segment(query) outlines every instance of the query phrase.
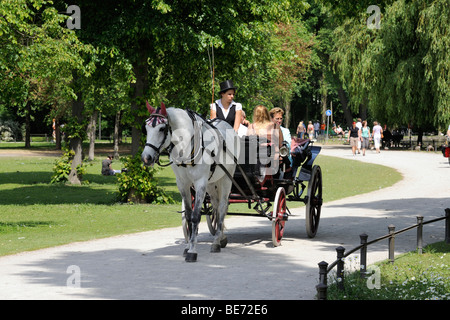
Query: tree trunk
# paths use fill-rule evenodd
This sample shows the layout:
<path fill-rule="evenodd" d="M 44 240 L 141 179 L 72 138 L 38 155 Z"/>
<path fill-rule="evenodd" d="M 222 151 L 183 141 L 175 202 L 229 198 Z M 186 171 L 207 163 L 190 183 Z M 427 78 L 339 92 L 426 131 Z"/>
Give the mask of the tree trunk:
<path fill-rule="evenodd" d="M 82 141 L 79 137 L 75 137 L 70 140 L 70 147 L 75 153 L 75 154 L 72 160 L 71 171 L 69 175 L 68 180 L 70 184 L 81 184 L 81 179 L 77 171 L 77 166 L 81 165 L 83 156 L 82 153 Z M 76 118 L 79 123 L 81 123 L 83 119 L 82 118 L 82 114 L 84 106 L 84 103 L 81 98 L 81 93 L 80 93 L 77 100 L 72 102 L 72 117 Z"/>
<path fill-rule="evenodd" d="M 291 95 L 286 94 L 285 98 L 283 99 L 284 101 L 284 108 L 285 114 L 284 112 L 285 117 L 284 122 L 284 126 L 288 129 L 289 129 L 291 121 Z"/>
<path fill-rule="evenodd" d="M 55 120 L 55 147 L 57 150 L 61 150 L 61 129 L 60 125 L 59 120 L 57 117 Z"/>
<path fill-rule="evenodd" d="M 347 99 L 345 93 L 344 88 L 343 90 L 342 85 L 339 85 L 338 91 L 338 95 L 342 106 L 343 107 L 344 115 L 345 118 L 347 123 L 347 127 L 351 127 L 353 122 L 352 115 L 348 107 Z"/>
<path fill-rule="evenodd" d="M 365 96 L 362 103 L 359 106 L 359 115 L 362 120 L 367 120 L 367 96 Z"/>
<path fill-rule="evenodd" d="M 27 102 L 25 113 L 25 148 L 30 148 L 31 146 L 31 131 L 30 133 L 31 127 L 31 107 L 30 102 Z"/>
<path fill-rule="evenodd" d="M 114 133 L 114 157 L 115 159 L 119 159 L 119 135 L 120 117 L 120 112 L 119 110 L 116 114 L 115 118 Z"/>
<path fill-rule="evenodd" d="M 145 119 L 141 116 L 139 116 L 139 111 L 145 104 L 144 98 L 143 98 L 146 88 L 148 88 L 148 78 L 147 51 L 146 44 L 140 44 L 138 60 L 136 62 L 133 67 L 135 76 L 137 81 L 131 85 L 134 91 L 134 95 L 131 104 L 131 109 L 134 116 L 134 121 L 135 125 L 132 128 L 132 142 L 131 151 L 132 155 L 136 155 L 138 151 L 141 144 L 141 138 L 142 132 L 140 126 Z M 138 127 L 135 127 L 137 123 Z"/>
<path fill-rule="evenodd" d="M 327 106 L 327 85 L 325 79 L 325 71 L 324 73 L 323 71 L 322 76 L 320 83 L 321 88 L 320 89 L 321 93 L 322 115 L 321 124 L 324 123 L 326 123 L 326 118 L 327 118 L 326 114 Z"/>
<path fill-rule="evenodd" d="M 93 161 L 95 156 L 95 147 L 96 127 L 96 122 L 98 115 L 98 110 L 94 110 L 90 118 L 90 122 L 89 123 L 87 133 L 88 131 L 88 137 L 90 142 L 89 147 L 88 161 Z"/>

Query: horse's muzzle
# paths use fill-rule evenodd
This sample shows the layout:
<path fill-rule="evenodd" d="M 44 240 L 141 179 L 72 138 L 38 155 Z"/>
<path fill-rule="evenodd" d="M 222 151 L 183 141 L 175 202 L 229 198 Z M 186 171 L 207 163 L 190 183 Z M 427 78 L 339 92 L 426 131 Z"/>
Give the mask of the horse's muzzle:
<path fill-rule="evenodd" d="M 149 156 L 151 155 L 146 155 L 142 154 L 141 158 L 143 163 L 144 163 L 145 166 L 152 166 L 154 165 L 154 161 L 153 157 Z"/>

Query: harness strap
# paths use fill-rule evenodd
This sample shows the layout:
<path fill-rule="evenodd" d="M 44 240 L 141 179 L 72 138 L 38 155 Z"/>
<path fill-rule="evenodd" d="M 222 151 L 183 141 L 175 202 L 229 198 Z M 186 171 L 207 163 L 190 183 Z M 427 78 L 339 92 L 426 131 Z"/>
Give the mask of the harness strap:
<path fill-rule="evenodd" d="M 153 149 L 157 152 L 159 153 L 160 152 L 160 148 L 158 148 L 152 144 L 150 143 L 146 143 L 145 146 L 147 146 Z"/>
<path fill-rule="evenodd" d="M 189 109 L 185 109 L 186 112 L 192 121 L 194 133 L 192 137 L 191 138 L 191 146 L 192 144 L 191 156 L 188 162 L 185 163 L 183 160 L 181 163 L 177 163 L 178 166 L 182 166 L 185 167 L 188 165 L 195 166 L 199 156 L 201 157 L 203 155 L 204 145 L 202 130 L 202 128 L 203 124 L 199 124 L 199 122 L 196 118 L 196 116 L 200 117 L 203 121 L 204 120 L 200 115 L 193 111 Z M 196 140 L 199 140 L 197 144 L 195 140 L 196 133 L 200 133 L 200 137 Z M 200 145 L 197 151 L 195 149 L 196 145 Z"/>

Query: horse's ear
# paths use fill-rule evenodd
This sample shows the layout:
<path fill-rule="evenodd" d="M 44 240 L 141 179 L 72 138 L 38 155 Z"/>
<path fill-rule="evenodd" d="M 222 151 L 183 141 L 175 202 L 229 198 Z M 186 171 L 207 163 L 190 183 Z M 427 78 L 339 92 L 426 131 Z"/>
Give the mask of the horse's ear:
<path fill-rule="evenodd" d="M 164 103 L 162 101 L 161 106 L 161 114 L 165 116 L 167 116 L 167 113 L 166 108 Z"/>
<path fill-rule="evenodd" d="M 149 101 L 146 101 L 146 105 L 148 110 L 150 114 L 152 114 L 156 111 L 155 110 L 148 102 Z"/>

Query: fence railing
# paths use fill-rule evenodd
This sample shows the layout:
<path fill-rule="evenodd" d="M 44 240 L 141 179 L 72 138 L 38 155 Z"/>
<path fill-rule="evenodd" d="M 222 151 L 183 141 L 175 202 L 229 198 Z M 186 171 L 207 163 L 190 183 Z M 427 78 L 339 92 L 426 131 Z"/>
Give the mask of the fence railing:
<path fill-rule="evenodd" d="M 328 273 L 336 266 L 336 277 L 338 281 L 336 283 L 338 290 L 344 290 L 345 285 L 344 276 L 344 259 L 356 251 L 360 250 L 360 274 L 361 278 L 365 278 L 367 273 L 367 247 L 370 245 L 385 239 L 388 239 L 388 258 L 391 263 L 394 263 L 395 236 L 399 234 L 415 228 L 417 228 L 417 249 L 419 254 L 422 254 L 423 236 L 423 226 L 431 223 L 445 219 L 445 242 L 450 244 L 450 208 L 445 209 L 445 216 L 424 222 L 422 216 L 417 216 L 417 224 L 411 226 L 397 231 L 395 231 L 395 226 L 391 224 L 388 227 L 389 233 L 371 241 L 367 241 L 369 235 L 365 234 L 360 234 L 360 245 L 345 253 L 345 248 L 341 246 L 336 248 L 337 258 L 334 262 L 329 265 L 327 262 L 323 261 L 319 263 L 319 283 L 316 287 L 319 300 L 327 300 L 328 277 Z"/>

